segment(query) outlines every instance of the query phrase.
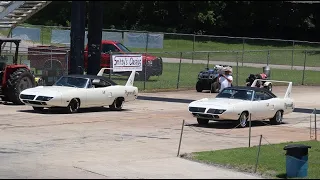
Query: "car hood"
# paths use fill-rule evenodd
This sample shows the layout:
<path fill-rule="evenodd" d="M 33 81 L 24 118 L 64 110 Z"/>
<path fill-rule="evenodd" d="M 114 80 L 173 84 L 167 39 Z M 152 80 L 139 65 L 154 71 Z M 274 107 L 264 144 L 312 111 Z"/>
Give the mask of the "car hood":
<path fill-rule="evenodd" d="M 35 95 L 48 96 L 55 96 L 62 95 L 62 92 L 65 92 L 63 93 L 70 91 L 77 89 L 77 88 L 72 87 L 60 86 L 38 86 L 36 87 L 27 89 L 21 92 L 21 94 Z"/>
<path fill-rule="evenodd" d="M 235 104 L 246 102 L 245 100 L 236 99 L 218 98 L 204 98 L 199 100 L 191 102 L 189 105 L 189 107 L 201 107 L 221 109 L 226 109 L 233 106 L 233 105 L 237 105 Z"/>

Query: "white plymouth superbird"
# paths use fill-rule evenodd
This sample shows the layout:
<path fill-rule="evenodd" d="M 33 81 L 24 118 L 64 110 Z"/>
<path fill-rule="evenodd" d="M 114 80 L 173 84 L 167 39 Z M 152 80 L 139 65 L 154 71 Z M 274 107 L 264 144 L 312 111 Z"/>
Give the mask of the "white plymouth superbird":
<path fill-rule="evenodd" d="M 278 124 L 282 123 L 283 115 L 293 112 L 294 108 L 294 102 L 291 98 L 292 82 L 283 81 L 267 80 L 263 81 L 277 82 L 288 83 L 288 87 L 286 93 L 283 98 L 278 97 L 268 90 L 264 88 L 259 88 L 255 87 L 256 82 L 257 84 L 258 79 L 253 82 L 252 87 L 232 87 L 226 88 L 222 91 L 214 98 L 204 98 L 190 103 L 188 108 L 190 113 L 197 118 L 198 124 L 203 125 L 208 124 L 209 120 L 217 121 L 224 120 L 233 120 L 238 121 L 240 127 L 246 127 L 250 113 L 252 120 L 259 120 L 270 119 L 271 124 Z"/>
<path fill-rule="evenodd" d="M 135 71 L 132 72 L 126 84 L 127 85 L 118 85 L 114 82 L 106 77 L 102 76 L 104 70 L 109 68 L 102 68 L 98 74 L 99 75 L 69 75 L 63 76 L 57 80 L 53 86 L 38 86 L 34 88 L 30 88 L 25 90 L 20 93 L 20 100 L 27 105 L 32 106 L 35 111 L 41 111 L 45 108 L 65 107 L 69 113 L 77 112 L 80 107 L 83 108 L 94 107 L 109 106 L 113 110 L 121 110 L 124 102 L 133 101 L 137 98 L 138 92 L 138 88 L 133 85 L 135 75 Z"/>

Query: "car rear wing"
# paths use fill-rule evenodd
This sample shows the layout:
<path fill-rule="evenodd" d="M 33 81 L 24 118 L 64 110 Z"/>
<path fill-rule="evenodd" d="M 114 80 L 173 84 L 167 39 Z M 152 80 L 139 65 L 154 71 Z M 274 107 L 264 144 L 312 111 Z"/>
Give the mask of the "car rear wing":
<path fill-rule="evenodd" d="M 129 77 L 125 86 L 133 86 L 134 81 L 136 72 L 135 70 L 133 71 L 132 71 Z M 103 76 L 104 71 L 107 69 L 113 70 L 112 69 L 114 68 L 100 68 L 102 69 L 98 72 L 97 76 Z"/>
<path fill-rule="evenodd" d="M 292 86 L 292 82 L 286 81 L 269 80 L 266 79 L 255 79 L 251 86 L 252 87 L 256 87 L 256 84 L 258 81 L 271 82 L 287 83 L 288 83 L 288 87 L 284 96 L 284 98 L 290 98 L 291 96 Z"/>

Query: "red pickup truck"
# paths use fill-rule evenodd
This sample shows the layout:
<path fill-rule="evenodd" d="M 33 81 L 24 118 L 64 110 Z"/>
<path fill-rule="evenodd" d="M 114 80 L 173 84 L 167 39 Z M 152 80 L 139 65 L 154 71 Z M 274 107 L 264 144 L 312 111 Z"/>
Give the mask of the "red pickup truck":
<path fill-rule="evenodd" d="M 137 72 L 139 73 L 138 79 L 143 80 L 144 80 L 146 74 L 146 80 L 147 80 L 152 76 L 158 76 L 162 75 L 163 65 L 162 59 L 161 57 L 157 57 L 144 53 L 142 55 L 143 65 L 143 69 L 141 72 Z M 109 68 L 110 66 L 111 53 L 121 53 L 125 54 L 128 53 L 132 54 L 134 52 L 132 52 L 122 44 L 120 42 L 107 40 L 103 40 L 101 46 L 101 60 L 100 65 L 102 69 L 102 67 Z M 84 58 L 84 64 L 85 68 L 87 68 L 88 58 L 88 44 L 85 49 Z M 121 74 L 129 75 L 131 73 L 129 72 L 125 72 Z"/>
<path fill-rule="evenodd" d="M 30 66 L 33 71 L 35 71 L 35 74 L 42 76 L 45 81 L 47 85 L 53 84 L 56 79 L 60 76 L 68 72 L 66 68 L 70 67 L 70 53 L 67 58 L 66 53 L 70 49 L 65 47 L 41 46 L 35 47 L 28 47 L 28 60 L 30 60 Z M 143 53 L 143 71 L 140 72 L 136 79 L 143 80 L 146 73 L 146 81 L 152 76 L 158 76 L 162 75 L 163 69 L 163 65 L 162 58 Z M 101 57 L 100 66 L 108 68 L 110 67 L 110 59 L 111 55 L 110 52 L 119 53 L 128 53 L 132 54 L 132 52 L 122 44 L 120 42 L 105 40 L 103 40 L 101 48 L 102 50 Z M 86 46 L 84 56 L 84 65 L 86 70 L 88 63 L 88 46 Z M 131 72 L 118 73 L 124 75 L 129 75 Z M 69 66 L 66 65 L 69 64 Z"/>

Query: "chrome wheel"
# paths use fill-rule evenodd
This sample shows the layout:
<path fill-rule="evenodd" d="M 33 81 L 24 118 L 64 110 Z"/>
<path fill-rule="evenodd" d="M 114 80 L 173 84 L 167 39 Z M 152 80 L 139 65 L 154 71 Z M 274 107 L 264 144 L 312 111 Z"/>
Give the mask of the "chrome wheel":
<path fill-rule="evenodd" d="M 281 112 L 279 111 L 278 110 L 275 116 L 276 116 L 276 122 L 279 124 L 283 123 L 282 122 L 283 117 Z"/>
<path fill-rule="evenodd" d="M 274 116 L 274 117 L 270 119 L 270 123 L 274 125 L 278 125 L 282 123 L 283 119 L 283 112 L 281 111 L 277 111 Z"/>
<path fill-rule="evenodd" d="M 243 128 L 246 127 L 248 119 L 248 116 L 246 112 L 242 112 L 240 116 L 238 122 L 239 120 L 239 126 Z"/>
<path fill-rule="evenodd" d="M 78 99 L 72 99 L 69 104 L 67 108 L 69 113 L 73 113 L 77 112 L 80 107 L 80 103 Z"/>

